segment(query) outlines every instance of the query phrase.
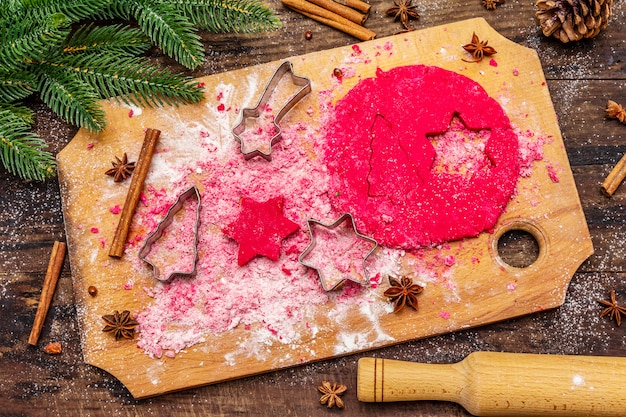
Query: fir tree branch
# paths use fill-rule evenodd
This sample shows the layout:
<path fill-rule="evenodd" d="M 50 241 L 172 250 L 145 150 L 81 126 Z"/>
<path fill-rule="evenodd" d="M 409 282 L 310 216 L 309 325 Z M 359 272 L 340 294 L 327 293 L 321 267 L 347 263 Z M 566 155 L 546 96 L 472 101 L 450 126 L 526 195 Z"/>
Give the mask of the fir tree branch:
<path fill-rule="evenodd" d="M 44 21 L 40 22 L 31 20 L 27 20 L 11 23 L 7 21 L 0 22 L 3 25 L 9 25 L 0 27 L 0 65 L 7 69 L 22 69 L 26 67 L 30 61 L 35 61 L 43 59 L 52 51 L 60 48 L 70 32 L 69 21 L 63 14 L 55 14 L 50 16 Z"/>
<path fill-rule="evenodd" d="M 149 50 L 151 46 L 149 38 L 144 34 L 140 30 L 119 24 L 104 26 L 95 26 L 92 24 L 87 24 L 79 27 L 63 46 L 63 52 L 67 54 L 84 54 L 91 53 L 98 54 L 114 52 L 115 53 L 122 53 L 129 56 L 136 56 L 144 53 Z"/>
<path fill-rule="evenodd" d="M 93 132 L 100 132 L 106 125 L 105 113 L 98 103 L 99 98 L 92 86 L 82 80 L 75 74 L 67 71 L 57 65 L 43 62 L 38 64 L 43 68 L 39 68 L 39 84 L 38 88 L 42 101 L 55 113 L 70 123 L 80 127 L 84 127 Z"/>
<path fill-rule="evenodd" d="M 154 0 L 114 0 L 107 14 L 120 18 L 127 18 L 131 16 L 136 20 L 139 26 L 146 35 L 169 56 L 189 69 L 195 69 L 202 63 L 204 55 L 204 49 L 193 25 L 187 18 L 168 4 L 155 2 Z"/>
<path fill-rule="evenodd" d="M 103 9 L 109 6 L 113 0 L 20 0 L 16 1 L 12 0 L 1 6 L 0 7 L 0 17 L 12 17 L 19 20 L 44 20 L 49 16 L 58 13 L 64 14 L 71 22 L 75 22 L 92 17 Z M 8 0 L 1 0 L 5 2 Z"/>
<path fill-rule="evenodd" d="M 232 32 L 257 32 L 281 28 L 281 23 L 273 11 L 257 0 L 157 0 L 157 1 L 170 4 L 187 16 L 194 25 L 201 29 L 217 33 Z"/>
<path fill-rule="evenodd" d="M 95 88 L 100 98 L 108 98 L 115 97 L 124 102 L 141 106 L 160 106 L 164 104 L 173 105 L 195 103 L 203 99 L 203 91 L 194 78 L 174 74 L 167 70 L 150 64 L 149 60 L 110 53 L 109 54 L 84 56 L 78 55 L 70 55 L 59 57 L 56 63 L 42 63 L 43 66 L 53 66 L 59 71 L 65 73 L 67 77 L 76 77 L 82 82 Z"/>
<path fill-rule="evenodd" d="M 106 119 L 98 99 L 114 97 L 124 102 L 143 106 L 194 103 L 203 99 L 203 91 L 194 78 L 179 76 L 135 56 L 149 50 L 148 40 L 187 68 L 194 69 L 202 63 L 204 50 L 196 31 L 201 28 L 215 32 L 237 31 L 244 32 L 260 31 L 280 27 L 278 18 L 258 0 L 0 0 L 0 162 L 11 172 L 22 177 L 42 180 L 54 174 L 55 160 L 44 150 L 45 144 L 37 135 L 27 132 L 34 116 L 26 107 L 11 104 L 37 91 L 50 109 L 70 123 L 97 132 L 105 127 Z M 117 18 L 138 22 L 140 30 L 118 25 L 98 27 L 92 24 L 82 26 L 70 37 L 70 24 L 85 20 L 99 20 Z"/>
<path fill-rule="evenodd" d="M 0 161 L 10 174 L 17 175 L 24 179 L 30 179 L 42 181 L 54 175 L 55 171 L 56 163 L 52 154 L 45 150 L 47 144 L 37 135 L 29 131 L 30 125 L 24 121 L 23 115 L 17 114 L 5 107 L 0 107 Z"/>
<path fill-rule="evenodd" d="M 32 110 L 25 106 L 16 104 L 4 103 L 0 102 L 0 111 L 7 111 L 11 113 L 16 117 L 21 120 L 21 122 L 31 128 L 34 124 L 34 116 Z"/>
<path fill-rule="evenodd" d="M 32 72 L 24 71 L 14 71 L 0 70 L 0 103 L 5 102 L 11 102 L 23 99 L 33 94 L 36 90 L 37 79 Z"/>

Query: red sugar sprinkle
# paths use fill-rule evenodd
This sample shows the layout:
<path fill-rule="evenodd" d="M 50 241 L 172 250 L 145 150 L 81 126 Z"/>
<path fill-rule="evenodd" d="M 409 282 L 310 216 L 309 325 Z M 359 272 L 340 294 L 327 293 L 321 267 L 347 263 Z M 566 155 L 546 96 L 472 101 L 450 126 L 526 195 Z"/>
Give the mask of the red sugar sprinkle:
<path fill-rule="evenodd" d="M 93 143 L 89 143 L 88 145 L 87 143 L 87 149 L 90 150 L 94 147 L 94 144 Z"/>
<path fill-rule="evenodd" d="M 290 247 L 284 252 L 288 255 L 301 252 L 300 251 L 300 250 L 296 245 Z"/>
<path fill-rule="evenodd" d="M 550 178 L 554 183 L 558 183 L 559 181 L 559 179 L 558 174 L 556 169 L 553 165 L 549 164 L 547 164 L 546 167 L 547 170 Z"/>
<path fill-rule="evenodd" d="M 133 109 L 130 109 L 128 113 L 128 117 L 130 118 L 133 117 L 134 113 Z"/>
<path fill-rule="evenodd" d="M 222 103 L 221 103 L 217 106 L 217 110 L 221 112 L 225 111 L 225 105 Z"/>
<path fill-rule="evenodd" d="M 498 65 L 498 63 L 494 60 L 496 59 L 490 59 L 489 64 L 490 66 L 497 67 Z"/>
<path fill-rule="evenodd" d="M 109 211 L 114 214 L 119 214 L 121 212 L 121 208 L 120 205 L 116 205 L 114 206 L 109 208 Z"/>
<path fill-rule="evenodd" d="M 90 230 L 91 233 L 98 233 L 99 231 L 100 230 L 96 227 L 92 227 Z"/>

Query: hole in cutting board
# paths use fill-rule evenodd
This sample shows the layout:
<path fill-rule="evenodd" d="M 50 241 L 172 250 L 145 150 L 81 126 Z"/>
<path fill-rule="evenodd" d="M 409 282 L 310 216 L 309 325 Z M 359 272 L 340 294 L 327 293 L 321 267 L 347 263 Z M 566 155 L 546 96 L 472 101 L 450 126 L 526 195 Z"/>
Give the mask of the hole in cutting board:
<path fill-rule="evenodd" d="M 497 251 L 498 255 L 503 262 L 510 266 L 518 268 L 525 268 L 530 266 L 538 260 L 540 253 L 540 246 L 538 241 L 532 233 L 526 230 L 516 229 L 513 228 L 504 232 L 498 239 L 497 244 Z"/>

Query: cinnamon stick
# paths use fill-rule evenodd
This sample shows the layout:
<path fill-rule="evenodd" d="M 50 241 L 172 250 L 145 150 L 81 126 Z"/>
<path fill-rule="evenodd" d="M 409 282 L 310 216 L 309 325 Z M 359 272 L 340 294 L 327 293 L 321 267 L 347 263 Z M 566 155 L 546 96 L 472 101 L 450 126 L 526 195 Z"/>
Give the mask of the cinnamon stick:
<path fill-rule="evenodd" d="M 371 5 L 363 1 L 359 0 L 333 0 L 338 3 L 359 11 L 365 14 L 368 14 L 370 10 L 371 6 Z"/>
<path fill-rule="evenodd" d="M 55 241 L 52 250 L 43 285 L 39 303 L 36 313 L 33 325 L 28 341 L 30 345 L 36 346 L 53 296 L 56 288 L 63 264 L 66 251 L 66 244 L 63 242 Z"/>
<path fill-rule="evenodd" d="M 159 137 L 161 132 L 156 129 L 152 129 L 148 128 L 145 133 L 143 144 L 140 152 L 127 194 L 126 199 L 114 237 L 109 252 L 109 257 L 121 258 L 124 252 L 125 246 L 131 223 L 133 217 L 142 192 L 144 183 L 148 173 L 152 157 Z"/>
<path fill-rule="evenodd" d="M 332 0 L 307 0 L 312 3 L 338 15 L 360 25 L 364 23 L 367 18 L 367 15 L 353 9 L 344 5 L 338 3 Z"/>
<path fill-rule="evenodd" d="M 624 179 L 626 178 L 626 155 L 624 155 L 618 162 L 606 178 L 601 185 L 601 189 L 606 196 L 611 197 Z"/>
<path fill-rule="evenodd" d="M 372 31 L 361 26 L 335 13 L 304 0 L 282 0 L 282 3 L 287 7 L 317 21 L 351 35 L 361 40 L 370 40 L 375 38 L 376 34 Z"/>

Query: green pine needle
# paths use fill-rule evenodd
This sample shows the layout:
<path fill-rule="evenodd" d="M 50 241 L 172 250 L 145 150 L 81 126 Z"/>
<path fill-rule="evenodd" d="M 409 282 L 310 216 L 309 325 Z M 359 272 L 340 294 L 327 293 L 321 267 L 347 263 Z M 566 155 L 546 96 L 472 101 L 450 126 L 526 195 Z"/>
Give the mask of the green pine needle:
<path fill-rule="evenodd" d="M 0 70 L 0 103 L 5 102 L 7 103 L 20 100 L 26 98 L 36 91 L 37 79 L 33 73 L 25 71 L 12 71 Z"/>
<path fill-rule="evenodd" d="M 63 68 L 48 64 L 44 70 L 40 71 L 40 77 L 39 90 L 41 99 L 52 111 L 72 124 L 96 132 L 102 131 L 106 124 L 105 113 L 98 103 L 99 97 L 92 87 L 74 74 L 69 73 Z"/>
<path fill-rule="evenodd" d="M 234 32 L 257 32 L 281 28 L 281 23 L 273 11 L 257 0 L 158 0 L 173 5 L 184 13 L 198 28 L 217 33 Z"/>
<path fill-rule="evenodd" d="M 11 113 L 16 117 L 21 120 L 24 125 L 31 127 L 34 125 L 34 116 L 32 110 L 25 106 L 16 104 L 9 104 L 0 102 L 0 111 L 7 111 Z"/>
<path fill-rule="evenodd" d="M 73 35 L 68 39 L 63 48 L 63 52 L 67 54 L 89 53 L 100 54 L 112 52 L 117 53 L 123 53 L 129 56 L 136 56 L 146 52 L 151 48 L 150 39 L 140 31 L 140 30 L 119 24 L 104 26 L 95 26 L 92 24 L 87 24 L 79 27 Z"/>
<path fill-rule="evenodd" d="M 199 102 L 203 97 L 203 91 L 194 78 L 174 74 L 163 68 L 152 65 L 147 59 L 129 57 L 118 54 L 105 54 L 101 55 L 70 55 L 64 56 L 54 63 L 42 63 L 43 67 L 52 68 L 65 78 L 78 78 L 82 83 L 92 86 L 101 99 L 115 97 L 127 103 L 142 106 L 154 106 L 186 104 Z"/>
<path fill-rule="evenodd" d="M 134 17 L 142 31 L 149 36 L 153 43 L 160 47 L 165 53 L 189 69 L 195 69 L 202 63 L 204 55 L 204 49 L 199 36 L 195 33 L 196 29 L 188 19 L 169 4 L 157 2 L 153 0 L 114 0 L 110 10 L 115 17 L 123 18 L 129 15 Z"/>
<path fill-rule="evenodd" d="M 9 173 L 20 176 L 22 178 L 42 181 L 54 175 L 56 167 L 56 163 L 52 154 L 45 150 L 47 144 L 37 135 L 29 131 L 31 125 L 25 122 L 23 114 L 13 112 L 10 108 L 0 106 L 0 161 Z"/>
<path fill-rule="evenodd" d="M 92 17 L 104 8 L 111 4 L 112 0 L 2 0 L 4 4 L 0 6 L 0 18 L 14 18 L 18 20 L 45 20 L 51 15 L 58 13 L 63 14 L 74 23 Z"/>
<path fill-rule="evenodd" d="M 10 23 L 9 21 L 0 22 L 0 24 L 7 25 L 0 28 L 0 65 L 8 69 L 22 69 L 26 67 L 30 61 L 35 61 L 40 60 L 47 56 L 51 51 L 59 49 L 69 34 L 70 32 L 69 21 L 63 14 L 55 14 L 40 22 L 28 20 Z"/>

